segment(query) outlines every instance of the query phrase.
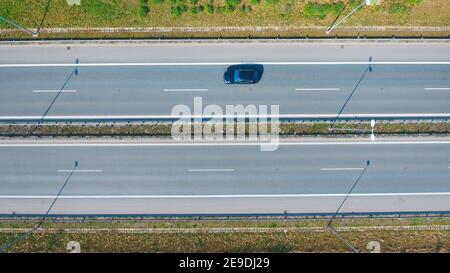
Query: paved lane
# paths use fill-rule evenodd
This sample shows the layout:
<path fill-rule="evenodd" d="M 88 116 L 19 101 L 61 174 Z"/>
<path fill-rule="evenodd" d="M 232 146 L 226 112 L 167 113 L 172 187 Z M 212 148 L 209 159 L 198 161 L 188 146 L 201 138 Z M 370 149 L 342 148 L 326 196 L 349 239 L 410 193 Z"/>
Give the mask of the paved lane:
<path fill-rule="evenodd" d="M 45 113 L 60 89 L 64 86 L 64 90 L 49 110 L 47 116 L 170 116 L 172 107 L 178 104 L 185 104 L 193 108 L 193 98 L 200 95 L 203 99 L 203 105 L 216 104 L 225 109 L 225 105 L 232 104 L 279 105 L 281 115 L 304 115 L 337 114 L 356 86 L 356 91 L 341 114 L 418 114 L 450 113 L 450 65 L 372 65 L 373 71 L 363 74 L 369 65 L 266 65 L 263 77 L 259 84 L 250 86 L 224 85 L 221 77 L 227 65 L 175 66 L 149 66 L 79 67 L 79 74 L 68 78 L 72 71 L 72 67 L 38 67 L 0 68 L 0 118 L 27 116 L 40 117 Z"/>
<path fill-rule="evenodd" d="M 66 146 L 0 146 L 0 213 L 42 213 L 44 207 L 59 190 L 77 160 L 79 165 L 63 192 L 54 213 L 124 213 L 128 214 L 149 213 L 281 213 L 285 210 L 298 213 L 332 212 L 336 205 L 345 195 L 365 166 L 367 159 L 371 162 L 353 193 L 352 201 L 344 210 L 357 212 L 384 211 L 421 211 L 450 210 L 450 143 L 363 144 L 353 144 L 327 144 L 293 145 L 285 142 L 276 152 L 260 152 L 258 146 L 239 145 L 235 146 L 172 146 L 165 144 L 161 146 L 122 146 L 113 144 L 100 147 Z"/>
<path fill-rule="evenodd" d="M 132 117 L 167 116 L 174 105 L 179 104 L 193 105 L 193 96 L 201 95 L 205 104 L 217 104 L 221 106 L 228 104 L 280 104 L 281 115 L 328 115 L 332 118 L 337 114 L 355 86 L 361 81 L 342 115 L 367 114 L 370 118 L 390 114 L 395 115 L 416 114 L 450 114 L 450 65 L 373 65 L 373 71 L 362 77 L 367 65 L 267 65 L 262 81 L 256 86 L 225 86 L 222 82 L 222 74 L 227 64 L 194 66 L 103 66 L 79 67 L 79 75 L 72 77 L 64 87 L 65 91 L 58 98 L 49 110 L 47 116 L 64 118 L 78 116 L 85 119 L 89 116 L 94 120 L 106 116 L 113 117 L 121 116 Z M 122 44 L 108 44 L 0 45 L 0 66 L 11 64 L 73 64 L 78 57 L 81 64 L 106 63 L 197 63 L 282 62 L 367 62 L 371 56 L 374 62 L 450 62 L 450 44 L 446 42 L 415 42 L 411 43 L 397 42 L 328 42 L 229 42 Z M 57 93 L 71 74 L 72 67 L 43 67 L 0 67 L 0 120 L 22 117 L 37 120 L 46 112 Z"/>

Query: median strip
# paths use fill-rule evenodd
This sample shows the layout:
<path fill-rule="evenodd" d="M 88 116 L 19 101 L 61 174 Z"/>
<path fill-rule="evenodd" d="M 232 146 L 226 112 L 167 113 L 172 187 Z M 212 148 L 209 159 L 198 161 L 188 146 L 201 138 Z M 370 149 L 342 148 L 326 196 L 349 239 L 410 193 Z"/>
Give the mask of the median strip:
<path fill-rule="evenodd" d="M 42 124 L 38 126 L 17 124 L 13 125 L 0 125 L 0 136 L 7 137 L 42 137 L 46 136 L 51 137 L 65 137 L 69 136 L 96 137 L 133 137 L 153 137 L 170 138 L 172 125 L 171 123 L 113 124 L 107 123 L 75 124 Z M 329 130 L 331 124 L 327 122 L 296 122 L 286 123 L 284 122 L 280 124 L 279 136 L 333 136 L 356 135 L 368 135 L 371 131 L 371 127 L 369 122 L 356 122 L 336 123 L 332 131 Z M 386 122 L 378 121 L 374 127 L 374 133 L 379 136 L 384 135 L 412 135 L 429 134 L 445 136 L 450 134 L 450 123 L 446 122 Z M 226 132 L 226 127 L 231 125 L 224 125 L 224 132 Z"/>

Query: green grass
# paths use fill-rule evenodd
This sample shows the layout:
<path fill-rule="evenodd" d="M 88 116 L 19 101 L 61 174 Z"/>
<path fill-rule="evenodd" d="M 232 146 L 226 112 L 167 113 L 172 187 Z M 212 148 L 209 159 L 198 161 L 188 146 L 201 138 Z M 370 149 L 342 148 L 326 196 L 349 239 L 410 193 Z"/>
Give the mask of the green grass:
<path fill-rule="evenodd" d="M 266 3 L 273 6 L 279 4 L 280 1 L 278 0 L 265 0 Z"/>
<path fill-rule="evenodd" d="M 80 6 L 68 6 L 65 1 L 53 1 L 44 27 L 143 27 L 212 26 L 229 26 L 306 25 L 328 25 L 342 9 L 344 1 L 319 1 L 307 0 L 303 1 L 281 0 L 119 0 L 83 0 Z M 425 25 L 448 26 L 450 22 L 450 3 L 446 0 L 421 1 L 417 0 L 394 0 L 385 2 L 379 7 L 367 7 L 358 12 L 344 24 L 351 25 Z M 28 27 L 36 27 L 42 18 L 47 0 L 1 0 L 0 5 L 0 15 L 16 21 Z M 186 12 L 202 5 L 209 12 Z M 249 7 L 242 12 L 241 6 Z M 353 0 L 350 6 L 360 1 Z M 10 27 L 1 22 L 1 27 Z M 404 18 L 398 19 L 400 13 Z"/>
<path fill-rule="evenodd" d="M 322 4 L 314 2 L 308 2 L 305 7 L 304 9 L 304 13 L 306 17 L 317 17 L 321 19 L 323 19 L 331 13 L 337 16 L 344 7 L 344 3 L 341 1 L 338 2 L 326 3 Z"/>
<path fill-rule="evenodd" d="M 127 15 L 126 11 L 122 10 L 118 2 L 114 0 L 110 2 L 106 1 L 98 0 L 92 0 L 88 1 L 84 1 L 80 8 L 83 13 L 90 14 L 94 14 L 98 17 L 103 21 L 113 21 L 121 18 Z M 145 5 L 146 6 L 147 1 L 143 0 L 140 0 L 141 3 L 139 7 L 141 10 L 142 6 L 141 5 Z"/>
<path fill-rule="evenodd" d="M 388 12 L 395 15 L 404 15 L 413 8 L 421 4 L 422 0 L 392 0 L 389 7 Z"/>
<path fill-rule="evenodd" d="M 406 6 L 401 3 L 393 3 L 389 8 L 389 13 L 393 14 L 400 15 L 404 14 L 408 9 L 408 6 Z"/>

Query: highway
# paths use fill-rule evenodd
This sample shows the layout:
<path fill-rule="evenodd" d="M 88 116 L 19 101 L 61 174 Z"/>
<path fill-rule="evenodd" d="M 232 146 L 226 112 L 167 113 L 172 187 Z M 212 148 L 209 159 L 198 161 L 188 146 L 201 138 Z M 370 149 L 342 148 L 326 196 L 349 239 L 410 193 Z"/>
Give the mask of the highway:
<path fill-rule="evenodd" d="M 98 142 L 74 142 L 40 143 L 0 142 L 0 214 L 43 214 L 67 180 L 66 185 L 50 214 L 230 214 L 333 213 L 360 175 L 360 180 L 340 212 L 393 212 L 450 211 L 450 141 L 381 141 L 373 142 L 336 140 L 332 141 L 303 142 L 297 141 L 282 142 L 278 150 L 273 152 L 260 152 L 258 146 L 247 143 L 159 143 L 155 141 L 144 143 L 124 141 Z"/>
<path fill-rule="evenodd" d="M 0 121 L 28 120 L 37 122 L 44 114 L 49 121 L 53 117 L 64 121 L 130 118 L 170 118 L 172 108 L 179 104 L 189 105 L 193 110 L 193 98 L 200 95 L 203 100 L 203 105 L 216 104 L 225 109 L 225 105 L 279 105 L 281 115 L 287 117 L 336 117 L 339 112 L 345 117 L 402 117 L 450 116 L 450 47 L 448 43 L 358 43 L 285 43 L 201 44 L 95 45 L 52 45 L 16 46 L 0 45 Z M 265 71 L 260 83 L 248 86 L 224 85 L 222 78 L 223 72 L 228 65 L 241 62 L 264 63 Z M 76 59 L 80 59 L 77 74 L 73 74 Z M 371 65 L 368 57 L 372 57 Z"/>

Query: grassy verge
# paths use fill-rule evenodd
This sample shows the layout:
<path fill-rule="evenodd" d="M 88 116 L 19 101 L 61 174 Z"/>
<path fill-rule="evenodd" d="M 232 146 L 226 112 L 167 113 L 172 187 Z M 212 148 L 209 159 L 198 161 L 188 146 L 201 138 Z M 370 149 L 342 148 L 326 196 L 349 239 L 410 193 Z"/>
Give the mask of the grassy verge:
<path fill-rule="evenodd" d="M 131 136 L 144 136 L 167 137 L 171 136 L 171 124 L 118 124 L 114 125 L 110 124 L 96 125 L 43 125 L 39 126 L 21 125 L 0 125 L 0 136 L 18 137 L 37 136 Z M 336 135 L 359 134 L 366 134 L 370 132 L 370 124 L 366 123 L 338 123 L 333 126 L 334 130 L 330 131 L 331 123 L 282 123 L 280 126 L 280 135 L 285 136 L 308 135 Z M 444 135 L 450 133 L 450 123 L 442 122 L 430 123 L 432 122 L 424 122 L 422 123 L 379 123 L 375 125 L 374 132 L 378 134 L 391 134 L 396 135 L 419 134 L 427 134 Z"/>
<path fill-rule="evenodd" d="M 43 225 L 44 229 L 32 235 L 28 239 L 17 244 L 9 251 L 14 252 L 65 252 L 67 242 L 76 241 L 80 243 L 82 252 L 348 252 L 347 248 L 332 234 L 321 229 L 311 230 L 281 232 L 274 229 L 282 227 L 325 227 L 325 220 L 295 220 L 293 221 L 216 221 L 204 222 L 200 221 L 184 222 L 144 222 L 138 221 L 116 222 L 106 222 L 102 221 L 73 223 L 48 222 Z M 367 242 L 376 241 L 380 243 L 383 252 L 450 252 L 450 230 L 404 230 L 400 231 L 388 230 L 359 230 L 357 231 L 340 231 L 341 235 L 348 240 L 361 251 L 366 251 Z M 401 226 L 425 225 L 430 226 L 448 225 L 450 220 L 446 218 L 413 218 L 409 219 L 356 219 L 339 220 L 335 222 L 334 227 Z M 169 228 L 176 227 L 180 228 L 253 227 L 266 227 L 270 229 L 263 232 L 172 232 L 168 233 L 162 232 L 153 233 L 149 232 L 133 233 L 114 230 L 120 228 L 159 228 Z M 1 223 L 1 228 L 8 227 L 18 228 L 25 227 L 31 227 L 36 223 L 14 221 Z M 0 236 L 0 245 L 17 237 L 21 233 L 1 231 Z M 77 232 L 64 230 L 66 228 L 109 228 L 105 231 Z M 45 231 L 50 228 L 61 230 Z"/>
<path fill-rule="evenodd" d="M 289 36 L 324 36 L 324 30 L 317 29 L 298 30 L 298 26 L 328 26 L 344 6 L 345 0 L 307 0 L 303 1 L 287 0 L 82 0 L 80 6 L 69 6 L 65 0 L 52 1 L 44 27 L 53 28 L 79 27 L 86 28 L 111 27 L 199 27 L 275 26 L 294 27 L 290 30 L 244 31 L 207 31 L 186 33 L 161 31 L 154 33 L 131 33 L 127 32 L 113 33 L 90 31 L 82 31 L 67 33 L 42 34 L 39 38 L 140 37 L 150 37 L 173 36 L 182 37 L 241 36 Z M 450 26 L 450 3 L 446 0 L 384 0 L 380 6 L 368 6 L 353 15 L 344 25 L 355 27 L 374 26 L 425 27 Z M 43 16 L 47 0 L 2 0 L 0 4 L 0 15 L 23 24 L 27 27 L 34 28 L 38 26 Z M 369 31 L 357 29 L 351 30 L 338 30 L 331 35 L 389 35 L 398 34 L 398 30 L 394 31 L 383 29 Z M 448 32 L 429 32 L 404 30 L 399 35 L 448 35 Z M 0 34 L 0 38 L 31 38 L 18 32 Z M 346 9 L 347 13 L 362 1 L 352 0 Z M 11 28 L 11 26 L 0 22 L 0 28 Z"/>
<path fill-rule="evenodd" d="M 283 228 L 324 227 L 329 220 L 326 218 L 307 219 L 283 218 L 267 218 L 261 217 L 257 220 L 249 220 L 244 217 L 239 220 L 197 220 L 187 220 L 182 218 L 169 220 L 159 219 L 158 218 L 143 220 L 131 220 L 127 219 L 123 220 L 118 219 L 100 220 L 83 220 L 71 219 L 47 220 L 42 226 L 43 229 L 78 229 L 82 228 L 91 229 L 101 229 L 105 228 L 112 229 L 129 228 L 133 229 L 154 228 L 198 228 L 202 229 L 213 228 Z M 372 227 L 385 226 L 431 226 L 450 225 L 450 218 L 446 217 L 405 217 L 403 218 L 354 218 L 336 219 L 333 226 L 338 227 L 364 227 L 368 226 Z M 38 220 L 7 220 L 5 219 L 0 221 L 0 229 L 7 228 L 32 228 L 37 224 Z"/>

